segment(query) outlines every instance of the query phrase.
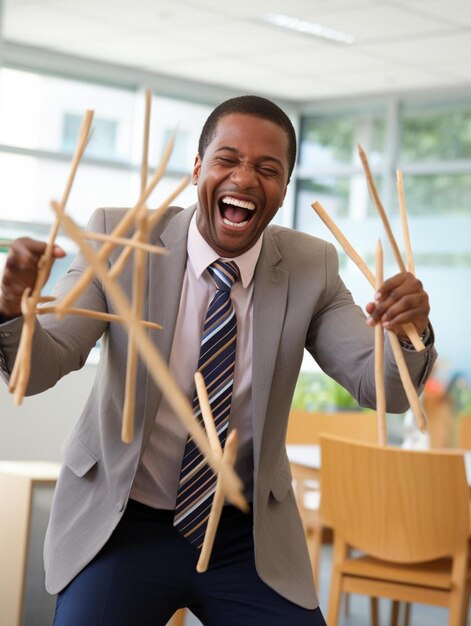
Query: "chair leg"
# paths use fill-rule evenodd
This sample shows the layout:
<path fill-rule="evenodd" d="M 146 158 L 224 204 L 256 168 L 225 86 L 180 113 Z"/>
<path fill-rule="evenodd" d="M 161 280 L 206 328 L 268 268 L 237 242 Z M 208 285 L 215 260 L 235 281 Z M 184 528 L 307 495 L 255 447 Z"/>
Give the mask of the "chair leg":
<path fill-rule="evenodd" d="M 186 613 L 186 609 L 179 609 L 173 616 L 169 623 L 169 626 L 184 626 L 185 619 Z"/>
<path fill-rule="evenodd" d="M 327 623 L 331 626 L 338 626 L 340 603 L 342 588 L 342 580 L 343 576 L 340 570 L 340 568 L 347 555 L 347 546 L 339 537 L 334 540 L 333 552 L 331 580 L 328 605 Z"/>
<path fill-rule="evenodd" d="M 393 600 L 391 605 L 390 626 L 398 626 L 399 612 L 400 604 L 397 600 Z"/>
<path fill-rule="evenodd" d="M 340 572 L 333 571 L 331 579 L 331 583 L 329 595 L 328 610 L 328 616 L 327 623 L 331 626 L 338 626 L 339 614 L 341 595 L 341 590 L 342 582 L 341 580 L 342 576 Z"/>
<path fill-rule="evenodd" d="M 376 597 L 371 596 L 370 599 L 370 614 L 371 626 L 379 626 L 379 612 L 378 608 L 379 608 L 378 598 Z"/>
<path fill-rule="evenodd" d="M 468 619 L 469 605 L 469 601 L 470 595 L 468 592 L 466 595 L 464 610 L 463 615 L 462 625 L 460 626 L 467 626 L 468 624 L 467 617 Z"/>
<path fill-rule="evenodd" d="M 452 588 L 450 596 L 449 611 L 449 617 L 448 626 L 460 626 L 464 623 L 465 613 L 467 607 L 468 597 L 468 589 L 466 583 L 466 573 L 468 558 L 467 549 L 454 558 L 452 569 Z"/>
<path fill-rule="evenodd" d="M 449 615 L 448 626 L 466 626 L 466 622 L 467 602 L 461 593 L 452 593 L 449 609 Z"/>

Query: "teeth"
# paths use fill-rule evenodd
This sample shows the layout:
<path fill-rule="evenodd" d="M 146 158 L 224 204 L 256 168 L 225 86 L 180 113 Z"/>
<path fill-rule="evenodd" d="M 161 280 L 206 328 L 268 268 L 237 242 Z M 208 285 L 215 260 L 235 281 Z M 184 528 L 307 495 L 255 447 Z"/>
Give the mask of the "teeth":
<path fill-rule="evenodd" d="M 230 197 L 227 196 L 222 199 L 223 203 L 235 206 L 246 209 L 252 211 L 256 209 L 255 204 L 249 201 L 245 201 Z"/>
<path fill-rule="evenodd" d="M 233 222 L 227 219 L 228 218 L 223 218 L 223 222 L 227 225 L 233 227 L 244 227 L 248 222 L 248 220 L 238 223 Z"/>

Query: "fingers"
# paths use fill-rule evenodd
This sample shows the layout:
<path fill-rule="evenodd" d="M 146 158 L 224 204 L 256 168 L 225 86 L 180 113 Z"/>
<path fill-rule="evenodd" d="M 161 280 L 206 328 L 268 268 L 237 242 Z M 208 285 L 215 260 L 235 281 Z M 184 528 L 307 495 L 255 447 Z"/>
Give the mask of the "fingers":
<path fill-rule="evenodd" d="M 405 336 L 402 327 L 405 323 L 413 323 L 420 335 L 427 327 L 430 308 L 428 295 L 423 288 L 422 282 L 409 272 L 402 272 L 385 281 L 375 295 L 375 302 L 367 304 L 366 309 L 369 315 L 367 323 L 372 326 L 381 323 L 384 328 L 394 331 L 401 336 Z"/>
<path fill-rule="evenodd" d="M 14 241 L 7 257 L 1 283 L 0 296 L 0 315 L 7 319 L 21 315 L 21 298 L 24 291 L 27 288 L 33 289 L 37 278 L 39 260 L 46 250 L 46 244 L 26 237 Z M 52 253 L 53 258 L 60 258 L 65 256 L 65 251 L 58 246 L 54 246 Z"/>

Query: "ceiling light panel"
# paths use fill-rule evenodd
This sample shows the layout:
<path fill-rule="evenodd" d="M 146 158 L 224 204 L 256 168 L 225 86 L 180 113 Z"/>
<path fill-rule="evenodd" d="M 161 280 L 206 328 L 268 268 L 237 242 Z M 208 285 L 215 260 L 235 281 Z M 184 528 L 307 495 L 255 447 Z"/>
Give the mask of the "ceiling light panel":
<path fill-rule="evenodd" d="M 324 39 L 330 40 L 335 42 L 349 45 L 354 43 L 355 39 L 353 34 L 327 27 L 318 23 L 282 14 L 275 14 L 271 13 L 261 18 L 265 21 L 279 27 L 305 34 Z"/>

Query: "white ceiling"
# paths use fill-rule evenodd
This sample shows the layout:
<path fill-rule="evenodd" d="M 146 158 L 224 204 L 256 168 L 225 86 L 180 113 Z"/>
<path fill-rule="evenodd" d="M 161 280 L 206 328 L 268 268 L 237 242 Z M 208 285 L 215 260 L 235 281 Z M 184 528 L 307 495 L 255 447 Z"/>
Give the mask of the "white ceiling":
<path fill-rule="evenodd" d="M 3 34 L 7 40 L 182 78 L 231 88 L 244 93 L 257 93 L 299 102 L 321 99 L 415 90 L 471 87 L 471 0 L 101 0 L 4 0 Z M 340 44 L 285 30 L 262 22 L 261 18 L 268 13 L 282 13 L 353 34 L 356 41 L 351 45 Z"/>

